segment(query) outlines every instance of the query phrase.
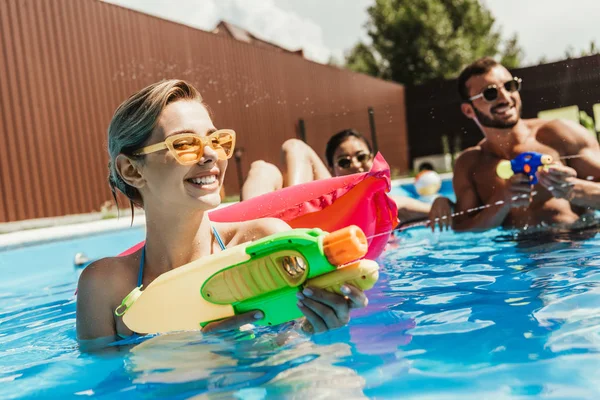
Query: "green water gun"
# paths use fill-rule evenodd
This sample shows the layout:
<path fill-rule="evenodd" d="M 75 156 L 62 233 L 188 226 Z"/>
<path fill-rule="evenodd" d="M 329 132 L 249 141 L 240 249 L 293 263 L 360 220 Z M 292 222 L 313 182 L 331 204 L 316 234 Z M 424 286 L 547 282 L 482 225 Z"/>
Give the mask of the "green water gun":
<path fill-rule="evenodd" d="M 256 241 L 239 245 L 182 266 L 159 276 L 142 291 L 140 287 L 131 292 L 115 311 L 132 331 L 139 333 L 161 333 L 184 330 L 198 330 L 208 323 L 253 310 L 262 310 L 264 318 L 254 323 L 257 325 L 276 325 L 299 318 L 303 315 L 298 307 L 296 294 L 306 286 L 310 286 L 341 294 L 341 286 L 347 283 L 364 290 L 371 289 L 378 279 L 378 263 L 363 259 L 368 249 L 367 240 L 362 230 L 354 225 L 346 228 L 330 233 L 317 229 L 296 229 L 275 234 Z"/>

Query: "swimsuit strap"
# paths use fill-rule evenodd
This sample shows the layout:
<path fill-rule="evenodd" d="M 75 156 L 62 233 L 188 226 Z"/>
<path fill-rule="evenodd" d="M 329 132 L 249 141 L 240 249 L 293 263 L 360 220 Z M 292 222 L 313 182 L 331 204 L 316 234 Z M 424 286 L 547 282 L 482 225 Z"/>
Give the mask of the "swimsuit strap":
<path fill-rule="evenodd" d="M 215 237 L 221 249 L 221 250 L 225 250 L 226 248 L 222 240 L 214 226 L 212 226 L 212 230 Z"/>
<path fill-rule="evenodd" d="M 140 262 L 138 277 L 137 287 L 139 287 L 142 285 L 143 277 L 143 272 L 145 260 L 145 246 L 142 247 L 142 252 Z"/>
<path fill-rule="evenodd" d="M 117 346 L 121 345 L 132 344 L 130 342 L 142 336 L 137 333 L 133 332 L 132 336 L 128 336 L 117 333 L 117 334 L 121 340 L 112 343 L 108 346 Z M 143 246 L 140 261 L 137 286 L 139 289 L 142 285 L 143 277 L 143 272 L 145 261 L 145 246 Z"/>
<path fill-rule="evenodd" d="M 215 228 L 210 222 L 210 218 L 208 216 L 209 223 L 210 223 L 213 234 L 219 245 L 221 250 L 225 250 L 226 248 L 219 234 Z M 212 251 L 211 252 L 212 254 Z"/>
<path fill-rule="evenodd" d="M 142 254 L 141 254 L 137 285 L 139 288 L 142 284 L 143 278 L 143 273 L 145 261 L 145 245 L 142 249 Z M 221 250 L 225 250 L 225 246 L 219 234 L 213 225 L 212 230 L 212 231 L 221 249 Z"/>
<path fill-rule="evenodd" d="M 145 246 L 142 246 L 142 252 L 140 262 L 138 277 L 137 287 L 141 287 L 143 278 L 143 272 L 145 261 Z M 217 231 L 213 225 L 212 231 L 221 249 L 221 250 L 225 250 L 225 246 L 222 240 Z M 121 339 L 129 341 L 141 337 L 138 333 L 134 332 L 132 333 L 134 334 L 128 337 L 120 334 L 119 335 Z M 112 345 L 119 345 L 121 341 L 110 344 Z"/>

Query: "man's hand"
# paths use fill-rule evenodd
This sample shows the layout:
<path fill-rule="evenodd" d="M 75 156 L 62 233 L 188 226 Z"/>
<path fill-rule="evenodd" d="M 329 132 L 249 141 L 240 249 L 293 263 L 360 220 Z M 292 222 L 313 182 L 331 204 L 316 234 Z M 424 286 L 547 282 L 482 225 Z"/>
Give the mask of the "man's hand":
<path fill-rule="evenodd" d="M 548 168 L 537 172 L 537 176 L 540 184 L 546 188 L 551 193 L 553 197 L 572 200 L 574 194 L 573 190 L 575 182 L 577 178 L 577 173 L 573 168 L 560 164 L 553 164 Z"/>
<path fill-rule="evenodd" d="M 531 185 L 528 175 L 522 174 L 515 174 L 510 178 L 508 183 L 504 189 L 504 194 L 503 198 L 506 204 L 510 204 L 511 208 L 518 208 L 527 207 L 531 204 L 533 185 Z"/>
<path fill-rule="evenodd" d="M 454 205 L 447 197 L 440 196 L 434 200 L 429 213 L 429 218 L 430 222 L 429 225 L 434 232 L 437 224 L 439 226 L 441 232 L 445 229 L 448 230 L 452 227 L 452 214 Z"/>

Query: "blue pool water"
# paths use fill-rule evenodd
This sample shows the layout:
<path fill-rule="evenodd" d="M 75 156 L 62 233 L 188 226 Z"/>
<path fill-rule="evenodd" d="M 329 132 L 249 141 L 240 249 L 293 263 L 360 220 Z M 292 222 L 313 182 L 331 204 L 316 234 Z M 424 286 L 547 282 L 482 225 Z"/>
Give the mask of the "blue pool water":
<path fill-rule="evenodd" d="M 437 195 L 422 197 L 418 194 L 413 184 L 409 182 L 404 183 L 393 187 L 391 193 L 395 195 L 401 195 L 409 197 L 420 200 L 426 202 L 431 202 L 438 196 L 444 196 L 448 198 L 454 202 L 456 201 L 456 197 L 453 190 L 452 183 L 452 179 L 443 179 L 439 192 Z"/>
<path fill-rule="evenodd" d="M 73 254 L 82 250 L 92 258 L 116 253 L 144 237 L 141 228 L 0 253 L 0 398 L 85 398 L 92 395 L 102 398 L 189 398 L 200 394 L 210 398 L 400 398 L 597 398 L 600 394 L 600 277 L 600 240 L 594 231 L 574 237 L 547 237 L 516 241 L 504 231 L 496 230 L 481 234 L 433 233 L 421 227 L 399 233 L 381 259 L 382 274 L 377 286 L 369 292 L 370 307 L 355 311 L 348 327 L 309 338 L 290 334 L 285 343 L 277 343 L 284 333 L 269 329 L 256 330 L 254 339 L 248 333 L 203 337 L 198 332 L 160 336 L 112 354 L 100 356 L 81 354 L 76 346 L 74 290 L 79 272 L 72 267 Z"/>

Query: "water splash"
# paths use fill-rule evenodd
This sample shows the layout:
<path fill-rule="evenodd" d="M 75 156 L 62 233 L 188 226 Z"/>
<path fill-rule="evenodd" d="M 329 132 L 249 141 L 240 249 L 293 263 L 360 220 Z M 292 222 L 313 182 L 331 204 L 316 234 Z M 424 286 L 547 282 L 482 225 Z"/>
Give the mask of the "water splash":
<path fill-rule="evenodd" d="M 391 234 L 395 231 L 402 231 L 416 227 L 434 225 L 449 218 L 452 218 L 469 214 L 493 207 L 501 206 L 505 204 L 505 200 L 501 200 L 495 202 L 453 213 L 448 216 L 443 216 L 438 218 L 425 220 L 401 226 L 395 229 L 369 236 L 367 239 L 371 239 L 377 237 Z M 514 196 L 510 200 L 515 201 L 520 198 L 524 199 L 529 198 L 533 199 L 539 192 L 534 190 L 530 195 L 526 194 Z M 560 159 L 570 159 L 583 157 L 580 155 L 574 155 L 572 156 L 568 156 L 560 157 Z M 573 184 L 565 183 L 559 186 L 561 189 L 569 186 L 573 186 Z M 588 181 L 592 181 L 596 178 L 592 176 L 588 176 L 584 179 Z M 555 186 L 551 186 L 546 189 L 550 191 L 555 190 Z"/>

